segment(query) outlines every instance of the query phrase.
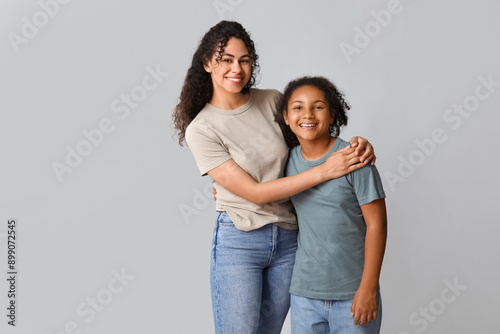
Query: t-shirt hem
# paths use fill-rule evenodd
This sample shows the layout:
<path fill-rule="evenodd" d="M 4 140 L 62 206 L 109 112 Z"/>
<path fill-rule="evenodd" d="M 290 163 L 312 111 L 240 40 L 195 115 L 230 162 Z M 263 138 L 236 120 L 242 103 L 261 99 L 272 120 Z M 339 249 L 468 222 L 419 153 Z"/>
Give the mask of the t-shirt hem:
<path fill-rule="evenodd" d="M 230 155 L 225 157 L 222 157 L 218 159 L 206 166 L 202 169 L 200 169 L 201 176 L 203 176 L 207 175 L 208 172 L 224 163 L 225 162 L 231 159 Z"/>
<path fill-rule="evenodd" d="M 290 230 L 297 230 L 298 228 L 298 224 L 296 223 L 276 222 L 278 223 L 273 223 L 285 229 Z"/>
<path fill-rule="evenodd" d="M 386 197 L 385 192 L 381 191 L 382 192 L 377 192 L 377 194 L 375 195 L 359 199 L 358 200 L 359 205 L 361 206 L 372 202 L 378 199 L 381 199 Z"/>
<path fill-rule="evenodd" d="M 291 288 L 290 293 L 297 296 L 313 299 L 326 300 L 348 300 L 353 299 L 356 292 L 357 291 L 346 293 L 322 293 L 306 291 L 303 291 Z"/>
<path fill-rule="evenodd" d="M 285 229 L 290 230 L 297 230 L 298 228 L 298 224 L 291 223 L 277 222 L 268 222 L 261 224 L 251 225 L 235 223 L 233 219 L 233 223 L 235 227 L 239 230 L 246 232 L 248 232 L 256 230 L 270 224 L 274 224 Z"/>

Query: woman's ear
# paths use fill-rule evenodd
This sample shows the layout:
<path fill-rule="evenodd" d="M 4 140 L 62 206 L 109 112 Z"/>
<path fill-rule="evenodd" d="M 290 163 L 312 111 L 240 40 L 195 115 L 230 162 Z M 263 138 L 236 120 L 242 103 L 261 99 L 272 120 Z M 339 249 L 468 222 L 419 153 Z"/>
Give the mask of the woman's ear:
<path fill-rule="evenodd" d="M 209 60 L 205 59 L 203 59 L 203 66 L 206 72 L 211 73 L 212 69 L 212 67 Z"/>
<path fill-rule="evenodd" d="M 288 117 L 287 112 L 285 109 L 283 112 L 283 117 L 285 121 L 286 124 L 289 125 Z"/>

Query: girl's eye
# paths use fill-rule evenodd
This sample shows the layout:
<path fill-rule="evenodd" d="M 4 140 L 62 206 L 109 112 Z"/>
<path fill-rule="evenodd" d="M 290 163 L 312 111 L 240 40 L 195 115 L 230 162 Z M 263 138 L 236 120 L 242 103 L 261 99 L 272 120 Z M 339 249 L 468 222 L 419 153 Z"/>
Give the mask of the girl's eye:
<path fill-rule="evenodd" d="M 301 108 L 301 106 L 296 106 L 292 109 L 296 110 L 300 110 Z"/>
<path fill-rule="evenodd" d="M 231 62 L 231 59 L 223 59 L 223 62 L 227 62 L 227 63 Z"/>
<path fill-rule="evenodd" d="M 321 106 L 315 106 L 315 108 L 316 110 L 320 110 L 324 108 Z"/>
<path fill-rule="evenodd" d="M 243 63 L 249 63 L 249 60 L 245 59 L 245 60 L 240 61 Z"/>

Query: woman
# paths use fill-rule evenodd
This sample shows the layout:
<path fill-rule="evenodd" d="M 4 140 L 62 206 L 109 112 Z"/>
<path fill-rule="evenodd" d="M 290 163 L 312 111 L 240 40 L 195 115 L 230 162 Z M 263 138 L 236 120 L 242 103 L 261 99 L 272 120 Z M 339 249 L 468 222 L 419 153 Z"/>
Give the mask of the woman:
<path fill-rule="evenodd" d="M 186 141 L 193 154 L 202 175 L 209 175 L 214 181 L 214 187 L 217 192 L 216 208 L 219 212 L 214 232 L 211 261 L 211 279 L 212 303 L 216 333 L 279 333 L 289 308 L 289 288 L 297 242 L 297 221 L 289 197 L 327 180 L 338 177 L 361 167 L 371 160 L 375 159 L 371 145 L 363 138 L 353 138 L 351 142 L 356 149 L 348 147 L 331 155 L 324 164 L 299 174 L 284 178 L 283 172 L 288 156 L 288 149 L 279 126 L 275 123 L 273 114 L 275 101 L 280 95 L 278 91 L 253 89 L 259 60 L 253 42 L 243 27 L 237 22 L 221 21 L 204 35 L 195 53 L 181 92 L 180 100 L 173 115 L 175 127 L 179 132 L 179 143 Z"/>

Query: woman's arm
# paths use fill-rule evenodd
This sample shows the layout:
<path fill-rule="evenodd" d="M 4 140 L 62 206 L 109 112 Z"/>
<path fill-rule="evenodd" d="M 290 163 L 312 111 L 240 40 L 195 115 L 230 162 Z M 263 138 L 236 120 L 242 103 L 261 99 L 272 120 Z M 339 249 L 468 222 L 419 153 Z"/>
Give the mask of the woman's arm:
<path fill-rule="evenodd" d="M 379 199 L 361 206 L 362 213 L 366 222 L 365 253 L 364 269 L 360 285 L 353 299 L 351 310 L 355 325 L 362 325 L 376 319 L 378 315 L 377 306 L 377 293 L 379 282 L 379 278 L 385 249 L 387 234 L 387 221 L 385 199 Z"/>
<path fill-rule="evenodd" d="M 329 158 L 322 164 L 304 172 L 295 175 L 261 183 L 258 183 L 237 164 L 231 159 L 208 172 L 208 175 L 219 184 L 233 193 L 247 200 L 256 204 L 261 204 L 274 201 L 292 196 L 307 189 L 325 181 L 342 176 L 366 165 L 360 162 L 360 157 L 356 156 L 355 152 L 355 148 L 346 147 L 331 154 Z"/>

